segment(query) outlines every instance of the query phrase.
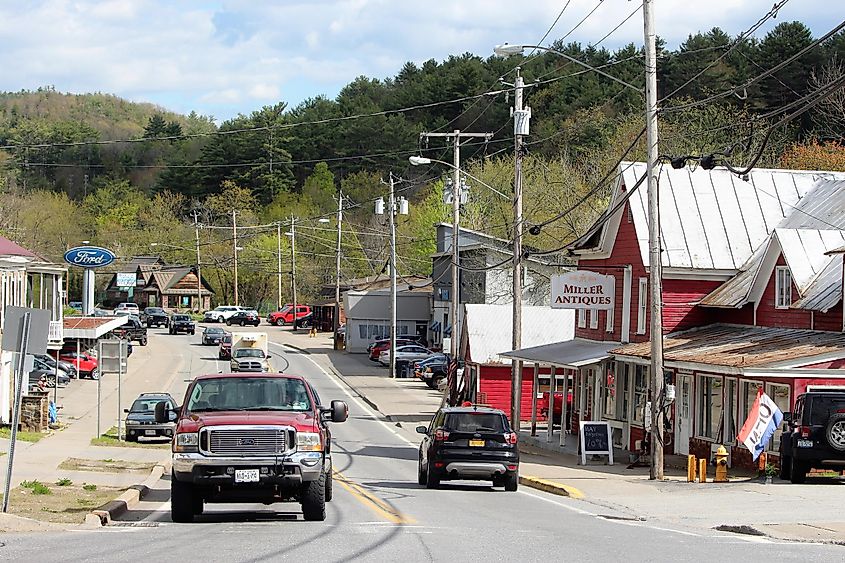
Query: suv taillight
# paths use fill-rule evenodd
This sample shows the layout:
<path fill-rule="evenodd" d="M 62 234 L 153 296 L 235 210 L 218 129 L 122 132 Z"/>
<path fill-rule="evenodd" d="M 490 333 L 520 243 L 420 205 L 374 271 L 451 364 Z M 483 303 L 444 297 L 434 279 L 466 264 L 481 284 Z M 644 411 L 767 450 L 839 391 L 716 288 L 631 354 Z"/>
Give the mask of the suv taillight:
<path fill-rule="evenodd" d="M 517 444 L 517 440 L 518 440 L 517 434 L 513 432 L 509 433 L 505 433 L 505 439 L 508 444 Z"/>
<path fill-rule="evenodd" d="M 435 432 L 434 437 L 435 441 L 444 441 L 448 440 L 450 434 L 448 431 L 441 429 L 437 429 Z"/>
<path fill-rule="evenodd" d="M 799 430 L 802 438 L 810 438 L 811 428 L 810 426 L 800 426 Z"/>

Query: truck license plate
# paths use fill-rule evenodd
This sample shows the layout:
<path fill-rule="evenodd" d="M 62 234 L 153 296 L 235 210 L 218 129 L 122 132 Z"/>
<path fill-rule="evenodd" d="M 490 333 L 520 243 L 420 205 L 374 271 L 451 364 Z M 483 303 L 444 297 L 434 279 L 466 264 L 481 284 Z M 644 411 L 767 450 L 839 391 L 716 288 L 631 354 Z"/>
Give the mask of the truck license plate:
<path fill-rule="evenodd" d="M 813 446 L 813 441 L 811 440 L 798 440 L 797 443 L 797 447 L 802 448 L 812 448 Z"/>
<path fill-rule="evenodd" d="M 259 482 L 259 469 L 248 469 L 246 470 L 235 470 L 235 483 L 240 483 Z"/>

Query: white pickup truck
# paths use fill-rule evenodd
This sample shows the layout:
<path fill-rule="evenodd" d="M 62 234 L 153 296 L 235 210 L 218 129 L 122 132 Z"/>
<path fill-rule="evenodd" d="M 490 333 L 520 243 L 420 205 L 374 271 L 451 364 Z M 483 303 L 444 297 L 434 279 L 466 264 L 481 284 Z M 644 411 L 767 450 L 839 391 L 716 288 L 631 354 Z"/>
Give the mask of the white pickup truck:
<path fill-rule="evenodd" d="M 268 337 L 267 333 L 248 332 L 232 332 L 232 342 L 230 368 L 232 372 L 268 372 L 272 370 L 269 362 L 268 343 Z"/>

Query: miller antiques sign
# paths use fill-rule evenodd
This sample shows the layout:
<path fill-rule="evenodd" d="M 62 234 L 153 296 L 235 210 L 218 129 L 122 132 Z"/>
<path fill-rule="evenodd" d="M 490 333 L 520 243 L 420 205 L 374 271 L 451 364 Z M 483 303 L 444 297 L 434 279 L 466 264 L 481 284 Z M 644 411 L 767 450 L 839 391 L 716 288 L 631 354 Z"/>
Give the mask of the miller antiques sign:
<path fill-rule="evenodd" d="M 551 307 L 566 309 L 594 309 L 606 310 L 614 308 L 615 282 L 614 276 L 604 275 L 585 270 L 568 272 L 551 278 Z"/>

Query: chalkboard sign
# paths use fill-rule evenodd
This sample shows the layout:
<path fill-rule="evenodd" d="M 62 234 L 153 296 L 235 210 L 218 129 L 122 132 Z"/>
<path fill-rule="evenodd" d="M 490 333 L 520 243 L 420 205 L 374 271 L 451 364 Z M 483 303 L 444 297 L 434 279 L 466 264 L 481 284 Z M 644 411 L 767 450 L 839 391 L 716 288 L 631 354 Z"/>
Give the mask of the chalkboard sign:
<path fill-rule="evenodd" d="M 592 421 L 580 421 L 580 428 L 581 456 L 581 464 L 586 465 L 587 455 L 608 455 L 608 465 L 614 465 L 610 425 L 606 422 Z"/>

